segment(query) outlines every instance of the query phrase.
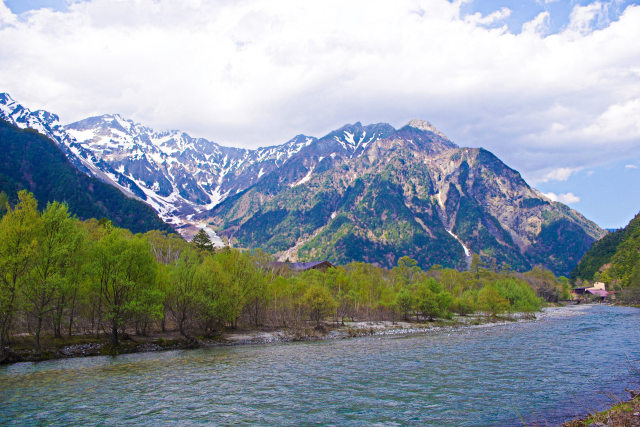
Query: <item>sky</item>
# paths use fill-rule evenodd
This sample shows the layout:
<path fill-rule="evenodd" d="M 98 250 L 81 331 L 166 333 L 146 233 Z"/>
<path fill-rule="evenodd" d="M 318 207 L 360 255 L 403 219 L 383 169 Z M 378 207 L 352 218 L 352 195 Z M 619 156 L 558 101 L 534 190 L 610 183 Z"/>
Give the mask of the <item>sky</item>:
<path fill-rule="evenodd" d="M 227 145 L 253 147 L 283 143 L 298 133 L 321 136 L 345 124 L 387 122 L 399 128 L 413 118 L 427 119 L 461 146 L 485 147 L 522 174 L 526 181 L 549 196 L 570 205 L 604 228 L 622 228 L 640 209 L 640 0 L 303 0 L 25 0 L 0 0 L 0 92 L 7 92 L 30 109 L 42 108 L 58 114 L 64 124 L 94 115 L 116 113 L 159 130 L 177 129 Z"/>

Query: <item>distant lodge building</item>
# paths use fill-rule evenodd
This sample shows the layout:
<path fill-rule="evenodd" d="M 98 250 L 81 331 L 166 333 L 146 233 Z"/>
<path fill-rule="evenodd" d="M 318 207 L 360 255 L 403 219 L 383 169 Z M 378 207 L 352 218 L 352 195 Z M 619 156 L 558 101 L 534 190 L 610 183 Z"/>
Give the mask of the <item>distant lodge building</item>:
<path fill-rule="evenodd" d="M 606 291 L 605 287 L 605 283 L 601 282 L 595 282 L 592 287 L 581 287 L 572 289 L 572 292 L 574 299 L 588 298 L 600 301 L 603 301 L 607 299 L 611 299 L 615 298 L 615 292 L 610 292 Z"/>
<path fill-rule="evenodd" d="M 291 262 L 276 262 L 272 263 L 272 268 L 277 271 L 288 270 L 297 272 L 301 272 L 314 269 L 319 270 L 324 272 L 330 268 L 335 267 L 333 264 L 326 260 L 324 261 L 300 262 L 289 263 Z"/>

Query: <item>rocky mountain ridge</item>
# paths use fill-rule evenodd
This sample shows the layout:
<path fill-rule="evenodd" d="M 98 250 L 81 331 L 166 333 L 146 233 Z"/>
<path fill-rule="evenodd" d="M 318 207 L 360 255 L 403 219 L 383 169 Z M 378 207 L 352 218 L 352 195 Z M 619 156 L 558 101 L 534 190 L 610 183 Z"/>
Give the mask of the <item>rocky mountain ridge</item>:
<path fill-rule="evenodd" d="M 541 263 L 557 273 L 568 274 L 593 241 L 606 233 L 568 206 L 553 202 L 525 183 L 521 176 L 485 149 L 459 147 L 427 121 L 414 120 L 398 130 L 386 123 L 365 125 L 358 123 L 346 125 L 320 138 L 299 135 L 284 144 L 252 150 L 227 147 L 177 131 L 158 132 L 114 114 L 92 117 L 62 127 L 54 114 L 28 110 L 3 93 L 0 97 L 0 117 L 23 127 L 31 127 L 56 140 L 75 166 L 150 204 L 162 218 L 188 237 L 203 226 L 217 231 L 233 245 L 251 248 L 263 248 L 284 258 L 303 260 L 325 258 L 338 263 L 359 260 L 392 267 L 400 256 L 409 255 L 426 267 L 435 263 L 462 269 L 475 252 L 488 262 L 524 270 Z"/>
<path fill-rule="evenodd" d="M 459 147 L 430 125 L 413 121 L 398 130 L 386 128 L 386 132 L 371 142 L 355 157 L 340 152 L 327 158 L 314 150 L 314 146 L 306 147 L 299 155 L 246 190 L 228 198 L 200 217 L 211 224 L 234 245 L 251 248 L 258 247 L 279 255 L 281 260 L 327 259 L 337 263 L 360 261 L 391 267 L 402 256 L 410 256 L 426 267 L 437 263 L 449 267 L 464 268 L 472 253 L 479 254 L 491 266 L 524 270 L 540 263 L 559 274 L 568 274 L 593 241 L 606 233 L 596 225 L 565 205 L 551 201 L 527 184 L 518 173 L 484 149 Z M 331 143 L 330 135 L 317 141 Z"/>

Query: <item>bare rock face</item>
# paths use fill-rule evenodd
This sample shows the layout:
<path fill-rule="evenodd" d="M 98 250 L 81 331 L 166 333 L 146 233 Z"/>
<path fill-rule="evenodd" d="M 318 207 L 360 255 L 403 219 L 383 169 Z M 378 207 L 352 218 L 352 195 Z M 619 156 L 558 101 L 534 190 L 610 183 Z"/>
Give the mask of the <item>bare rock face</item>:
<path fill-rule="evenodd" d="M 446 136 L 428 121 L 424 120 L 417 119 L 413 119 L 406 125 L 420 130 L 425 131 L 431 132 L 443 138 L 448 139 Z"/>
<path fill-rule="evenodd" d="M 473 253 L 478 254 L 488 263 L 524 270 L 540 264 L 559 274 L 568 274 L 593 241 L 607 233 L 569 207 L 549 200 L 526 183 L 519 174 L 485 149 L 459 147 L 427 121 L 413 120 L 399 130 L 386 123 L 363 125 L 359 123 L 345 125 L 321 138 L 299 135 L 284 144 L 252 150 L 226 147 L 176 130 L 159 132 L 116 115 L 93 117 L 62 127 L 55 115 L 42 111 L 30 111 L 5 94 L 0 94 L 0 118 L 37 130 L 55 140 L 76 167 L 148 203 L 166 221 L 188 238 L 204 226 L 215 239 L 214 229 L 232 244 L 249 248 L 261 248 L 293 260 L 327 259 L 335 263 L 362 261 L 390 267 L 403 255 L 417 259 L 423 268 L 435 264 L 464 269 Z"/>
<path fill-rule="evenodd" d="M 592 242 L 606 234 L 598 226 L 567 206 L 549 200 L 526 183 L 518 172 L 508 167 L 489 151 L 476 148 L 460 148 L 430 125 L 414 123 L 372 141 L 357 157 L 340 152 L 331 157 L 330 165 L 322 156 L 307 155 L 302 151 L 279 169 L 241 193 L 224 201 L 209 212 L 202 215 L 233 243 L 243 247 L 258 247 L 293 260 L 327 259 L 336 263 L 363 261 L 391 268 L 401 256 L 411 256 L 424 267 L 437 264 L 464 269 L 473 253 L 479 254 L 487 263 L 524 270 L 540 264 L 559 274 L 568 274 Z"/>

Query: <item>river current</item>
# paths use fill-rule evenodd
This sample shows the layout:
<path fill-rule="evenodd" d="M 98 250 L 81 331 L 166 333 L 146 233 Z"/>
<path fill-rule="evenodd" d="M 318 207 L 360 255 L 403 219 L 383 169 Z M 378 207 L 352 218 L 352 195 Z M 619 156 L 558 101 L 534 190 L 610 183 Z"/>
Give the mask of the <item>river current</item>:
<path fill-rule="evenodd" d="M 43 424 L 144 424 L 148 425 L 183 424 L 259 424 L 282 425 L 317 423 L 343 425 L 522 425 L 522 421 L 555 425 L 566 419 L 608 406 L 615 397 L 626 398 L 625 388 L 640 388 L 640 309 L 602 305 L 550 309 L 537 321 L 406 336 L 388 336 L 328 341 L 228 347 L 24 363 L 0 367 L 0 425 Z"/>

